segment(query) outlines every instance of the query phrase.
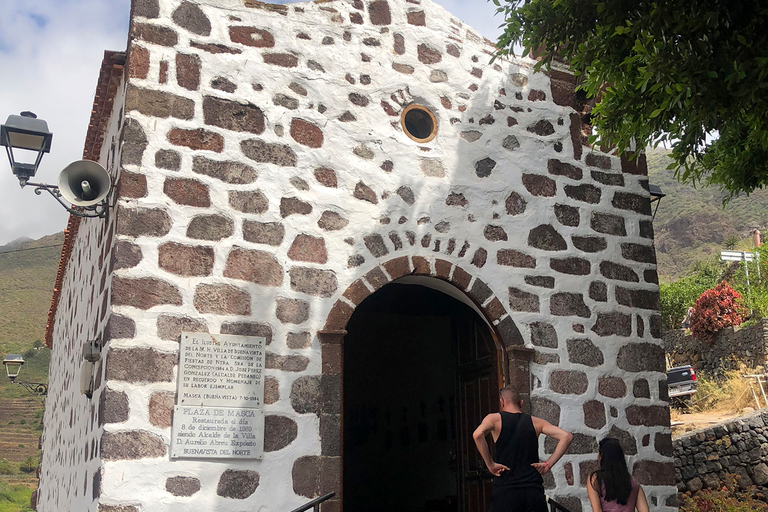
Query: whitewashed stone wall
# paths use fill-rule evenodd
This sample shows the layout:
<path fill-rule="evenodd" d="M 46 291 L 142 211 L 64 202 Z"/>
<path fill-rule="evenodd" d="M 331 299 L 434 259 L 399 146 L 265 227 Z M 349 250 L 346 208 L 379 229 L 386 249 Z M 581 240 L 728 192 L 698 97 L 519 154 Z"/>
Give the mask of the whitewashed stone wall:
<path fill-rule="evenodd" d="M 93 366 L 94 390 L 91 400 L 81 393 L 80 382 L 85 362 L 82 356 L 83 343 L 96 339 L 102 342 L 108 338 L 107 325 L 111 308 L 109 291 L 112 251 L 116 220 L 114 214 L 106 219 L 70 219 L 67 238 L 72 237 L 71 249 L 60 289 L 56 314 L 49 326 L 52 352 L 49 373 L 49 392 L 46 396 L 40 480 L 36 496 L 38 511 L 62 511 L 67 510 L 96 511 L 101 490 L 101 447 L 103 414 L 99 407 L 105 392 L 103 360 Z M 103 116 L 110 121 L 105 123 L 99 161 L 114 179 L 118 179 L 117 155 L 119 134 L 122 122 L 119 113 L 124 102 L 124 83 L 110 85 L 115 89 L 113 111 Z M 107 78 L 111 72 L 111 61 L 106 66 Z"/>
<path fill-rule="evenodd" d="M 597 440 L 609 434 L 622 439 L 634 472 L 657 510 L 674 509 L 675 492 L 650 208 L 644 162 L 595 153 L 583 145 L 582 122 L 571 78 L 562 73 L 533 74 L 531 61 L 489 63 L 492 46 L 429 0 L 363 0 L 274 5 L 253 1 L 133 0 L 123 117 L 122 163 L 112 279 L 110 333 L 101 416 L 103 424 L 100 511 L 261 510 L 289 510 L 322 493 L 340 489 L 341 334 L 357 303 L 389 281 L 412 273 L 450 281 L 477 304 L 507 347 L 526 346 L 536 350 L 531 367 L 533 412 L 575 433 L 572 449 L 547 479 L 548 492 L 575 511 L 589 506 L 583 482 L 595 465 Z M 168 450 L 181 330 L 267 336 L 266 423 L 265 456 L 261 461 L 169 461 Z M 412 102 L 425 105 L 436 115 L 440 129 L 434 141 L 419 145 L 402 132 L 399 113 Z M 338 510 L 339 501 L 332 501 L 324 510 Z"/>

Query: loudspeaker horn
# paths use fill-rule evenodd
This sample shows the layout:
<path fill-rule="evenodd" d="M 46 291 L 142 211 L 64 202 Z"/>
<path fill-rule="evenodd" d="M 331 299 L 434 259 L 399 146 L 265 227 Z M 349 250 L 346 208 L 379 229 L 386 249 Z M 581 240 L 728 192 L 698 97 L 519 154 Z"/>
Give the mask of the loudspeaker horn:
<path fill-rule="evenodd" d="M 83 207 L 93 206 L 99 203 L 109 194 L 111 187 L 111 180 L 108 172 L 96 162 L 88 160 L 79 160 L 68 165 L 59 175 L 58 184 L 59 190 L 64 198 L 76 206 Z"/>

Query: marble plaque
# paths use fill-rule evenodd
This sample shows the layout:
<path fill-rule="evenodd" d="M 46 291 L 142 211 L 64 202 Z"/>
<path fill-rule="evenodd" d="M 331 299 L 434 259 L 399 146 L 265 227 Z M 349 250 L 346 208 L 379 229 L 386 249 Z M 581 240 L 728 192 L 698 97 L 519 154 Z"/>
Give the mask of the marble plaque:
<path fill-rule="evenodd" d="M 266 338 L 261 337 L 200 333 L 182 333 L 180 353 L 178 384 L 178 405 L 227 407 L 234 408 L 263 408 L 264 382 L 264 366 Z"/>
<path fill-rule="evenodd" d="M 171 458 L 211 458 L 262 459 L 264 439 L 264 412 L 260 409 L 182 406 L 176 405 L 174 411 L 171 444 Z"/>

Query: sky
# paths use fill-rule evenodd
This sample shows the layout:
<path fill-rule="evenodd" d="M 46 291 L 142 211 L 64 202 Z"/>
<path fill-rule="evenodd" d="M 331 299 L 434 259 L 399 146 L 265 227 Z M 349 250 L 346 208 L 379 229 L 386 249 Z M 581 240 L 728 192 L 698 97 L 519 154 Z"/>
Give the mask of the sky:
<path fill-rule="evenodd" d="M 70 163 L 81 158 L 102 57 L 105 50 L 121 51 L 126 49 L 130 0 L 0 0 L 0 123 L 4 123 L 8 115 L 30 110 L 46 121 L 53 136 L 51 152 L 44 156 L 34 182 L 56 184 L 60 171 Z M 21 189 L 4 154 L 0 154 L 0 246 L 23 236 L 34 239 L 64 230 L 69 214 L 47 193 L 37 197 L 31 187 Z M 441 6 L 491 40 L 495 40 L 499 33 L 500 18 L 494 16 L 496 7 L 488 0 L 435 0 Z M 297 3 L 276 1 L 272 3 Z"/>

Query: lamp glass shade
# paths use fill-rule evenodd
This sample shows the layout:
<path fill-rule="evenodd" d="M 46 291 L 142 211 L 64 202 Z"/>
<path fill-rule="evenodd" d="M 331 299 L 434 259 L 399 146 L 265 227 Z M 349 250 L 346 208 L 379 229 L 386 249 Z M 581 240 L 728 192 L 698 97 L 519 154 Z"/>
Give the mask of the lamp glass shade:
<path fill-rule="evenodd" d="M 50 151 L 53 134 L 49 132 L 47 124 L 44 120 L 35 118 L 16 115 L 10 115 L 4 124 L 0 126 L 0 145 L 8 147 L 46 153 Z"/>
<path fill-rule="evenodd" d="M 7 354 L 3 360 L 3 364 L 6 369 L 7 375 L 10 379 L 14 379 L 18 376 L 21 367 L 25 362 L 22 355 L 16 354 Z"/>

